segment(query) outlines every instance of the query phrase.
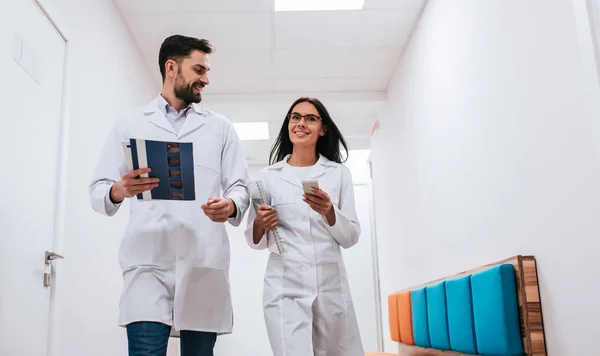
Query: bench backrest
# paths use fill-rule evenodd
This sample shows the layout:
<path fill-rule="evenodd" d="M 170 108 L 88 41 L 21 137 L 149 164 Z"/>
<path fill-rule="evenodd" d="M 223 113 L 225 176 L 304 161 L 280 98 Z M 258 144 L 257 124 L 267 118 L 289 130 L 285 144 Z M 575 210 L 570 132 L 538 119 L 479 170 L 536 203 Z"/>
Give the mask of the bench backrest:
<path fill-rule="evenodd" d="M 388 305 L 391 335 L 393 340 L 401 343 L 401 352 L 407 355 L 429 355 L 444 354 L 440 351 L 453 351 L 452 354 L 483 355 L 512 355 L 545 356 L 546 352 L 536 262 L 534 256 L 516 256 L 511 258 L 420 285 L 388 296 Z"/>

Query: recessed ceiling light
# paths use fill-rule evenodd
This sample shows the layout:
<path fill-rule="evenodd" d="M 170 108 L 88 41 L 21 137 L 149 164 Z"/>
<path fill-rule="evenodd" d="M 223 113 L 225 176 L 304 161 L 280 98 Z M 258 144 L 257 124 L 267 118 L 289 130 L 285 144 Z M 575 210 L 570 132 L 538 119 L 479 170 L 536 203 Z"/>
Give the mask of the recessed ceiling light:
<path fill-rule="evenodd" d="M 232 123 L 237 133 L 240 140 L 269 140 L 269 128 L 267 122 L 245 122 L 243 123 Z"/>
<path fill-rule="evenodd" d="M 365 0 L 274 0 L 275 2 L 274 11 L 313 11 L 336 10 L 359 10 L 363 8 Z"/>

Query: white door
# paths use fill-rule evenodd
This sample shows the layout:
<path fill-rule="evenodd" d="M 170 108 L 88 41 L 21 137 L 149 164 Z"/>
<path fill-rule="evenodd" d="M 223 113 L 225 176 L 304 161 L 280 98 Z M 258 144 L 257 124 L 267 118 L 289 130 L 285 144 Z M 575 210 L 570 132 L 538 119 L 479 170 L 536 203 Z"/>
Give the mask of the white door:
<path fill-rule="evenodd" d="M 48 19 L 32 0 L 3 0 L 0 4 L 0 67 L 2 71 L 2 79 L 0 87 L 0 143 L 1 147 L 0 208 L 0 356 L 42 356 L 47 355 L 51 290 L 43 285 L 45 251 L 53 251 L 54 241 L 57 181 L 59 161 L 59 132 L 61 116 L 65 43 Z"/>

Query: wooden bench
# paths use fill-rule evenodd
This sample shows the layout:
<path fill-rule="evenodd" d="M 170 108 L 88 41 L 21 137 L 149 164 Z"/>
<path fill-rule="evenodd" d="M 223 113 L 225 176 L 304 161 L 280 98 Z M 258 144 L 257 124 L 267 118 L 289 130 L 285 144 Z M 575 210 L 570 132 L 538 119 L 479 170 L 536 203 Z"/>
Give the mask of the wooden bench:
<path fill-rule="evenodd" d="M 388 355 L 413 356 L 510 355 L 547 356 L 535 256 L 520 256 L 520 255 L 404 290 L 388 296 L 388 307 L 391 339 L 399 343 L 399 354 L 379 353 L 367 353 L 367 356 L 384 356 Z"/>

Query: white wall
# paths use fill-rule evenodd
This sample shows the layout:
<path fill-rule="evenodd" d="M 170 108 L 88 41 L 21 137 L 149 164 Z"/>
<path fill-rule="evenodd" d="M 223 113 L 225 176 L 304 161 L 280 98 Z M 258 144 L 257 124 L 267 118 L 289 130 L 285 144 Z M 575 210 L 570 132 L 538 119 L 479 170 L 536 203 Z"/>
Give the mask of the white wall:
<path fill-rule="evenodd" d="M 600 82 L 600 0 L 570 0 L 572 1 L 579 43 L 579 52 L 581 55 L 581 69 L 584 73 L 585 89 L 590 112 L 595 117 L 600 117 Z M 600 120 L 594 120 L 592 129 L 598 149 L 600 150 Z"/>
<path fill-rule="evenodd" d="M 54 355 L 59 356 L 86 355 L 90 356 L 127 355 L 125 330 L 118 327 L 118 304 L 122 286 L 122 280 L 117 258 L 118 247 L 128 214 L 128 207 L 124 206 L 116 218 L 109 219 L 94 212 L 90 206 L 87 188 L 98 154 L 112 123 L 120 113 L 151 100 L 158 92 L 149 71 L 142 62 L 134 43 L 113 2 L 109 0 L 59 0 L 58 4 L 69 26 L 68 104 L 67 108 L 70 124 L 66 201 L 65 214 L 66 218 L 64 248 L 58 250 L 63 252 L 65 259 L 61 264 L 57 276 L 57 336 Z"/>
<path fill-rule="evenodd" d="M 430 0 L 389 89 L 387 107 L 381 116 L 381 128 L 372 143 L 375 192 L 383 300 L 387 309 L 386 295 L 394 291 L 517 254 L 531 254 L 537 256 L 548 351 L 557 355 L 585 355 L 594 350 L 599 328 L 600 310 L 597 306 L 597 296 L 600 292 L 596 261 L 600 253 L 600 172 L 597 133 L 598 122 L 588 81 L 590 73 L 583 64 L 576 18 L 570 1 L 470 0 L 458 1 Z M 396 351 L 386 326 L 386 351 Z"/>

